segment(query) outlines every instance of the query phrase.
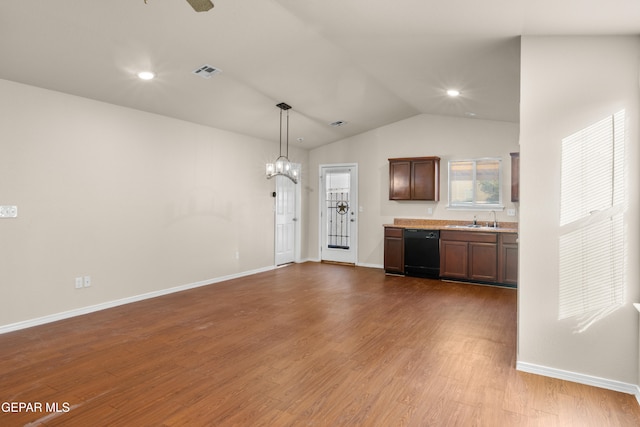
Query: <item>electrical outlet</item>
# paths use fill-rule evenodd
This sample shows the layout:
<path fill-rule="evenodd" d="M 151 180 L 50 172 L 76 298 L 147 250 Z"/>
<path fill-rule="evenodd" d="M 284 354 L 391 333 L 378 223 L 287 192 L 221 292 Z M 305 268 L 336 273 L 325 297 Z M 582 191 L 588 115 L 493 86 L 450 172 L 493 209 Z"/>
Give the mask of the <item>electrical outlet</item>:
<path fill-rule="evenodd" d="M 0 206 L 0 218 L 16 218 L 18 215 L 17 210 L 17 206 Z"/>
<path fill-rule="evenodd" d="M 516 210 L 514 209 L 507 209 L 507 216 L 516 216 Z"/>
<path fill-rule="evenodd" d="M 76 277 L 75 280 L 75 287 L 76 289 L 80 289 L 83 288 L 83 282 L 84 284 L 83 277 Z"/>
<path fill-rule="evenodd" d="M 83 280 L 84 286 L 85 287 L 90 287 L 91 285 L 91 277 L 89 276 L 84 276 Z"/>

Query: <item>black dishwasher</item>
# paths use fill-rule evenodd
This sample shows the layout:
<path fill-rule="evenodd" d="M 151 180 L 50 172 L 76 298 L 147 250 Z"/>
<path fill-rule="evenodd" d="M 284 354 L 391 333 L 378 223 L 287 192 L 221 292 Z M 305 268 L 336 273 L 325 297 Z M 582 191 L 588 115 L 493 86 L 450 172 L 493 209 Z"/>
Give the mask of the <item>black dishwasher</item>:
<path fill-rule="evenodd" d="M 440 234 L 439 230 L 415 229 L 404 229 L 404 247 L 405 275 L 430 278 L 439 278 L 440 257 L 439 244 L 439 238 Z"/>

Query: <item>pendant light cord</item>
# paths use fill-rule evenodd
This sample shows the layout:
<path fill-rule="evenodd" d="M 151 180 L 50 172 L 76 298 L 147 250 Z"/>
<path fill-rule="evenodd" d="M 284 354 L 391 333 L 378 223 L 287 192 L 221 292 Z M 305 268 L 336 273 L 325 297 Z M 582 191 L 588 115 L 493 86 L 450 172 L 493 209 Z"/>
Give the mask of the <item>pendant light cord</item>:
<path fill-rule="evenodd" d="M 279 143 L 279 152 L 280 158 L 282 155 L 282 108 L 280 111 L 280 127 L 279 132 L 280 130 Z"/>

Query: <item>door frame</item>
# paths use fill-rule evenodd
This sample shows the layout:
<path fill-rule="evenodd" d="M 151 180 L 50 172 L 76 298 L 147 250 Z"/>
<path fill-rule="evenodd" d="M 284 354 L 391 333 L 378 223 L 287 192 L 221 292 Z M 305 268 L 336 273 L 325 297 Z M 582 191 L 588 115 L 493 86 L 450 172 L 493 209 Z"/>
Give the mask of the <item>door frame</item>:
<path fill-rule="evenodd" d="M 352 179 L 355 191 L 352 190 L 352 195 L 356 195 L 350 199 L 355 213 L 355 225 L 350 228 L 351 235 L 350 238 L 353 257 L 353 264 L 358 266 L 358 239 L 359 219 L 358 194 L 359 190 L 358 175 L 358 163 L 336 163 L 332 164 L 320 164 L 318 169 L 319 173 L 318 184 L 319 185 L 318 206 L 319 219 L 318 226 L 318 245 L 320 262 L 323 262 L 323 222 L 324 218 L 323 211 L 325 201 L 323 168 L 352 168 Z"/>

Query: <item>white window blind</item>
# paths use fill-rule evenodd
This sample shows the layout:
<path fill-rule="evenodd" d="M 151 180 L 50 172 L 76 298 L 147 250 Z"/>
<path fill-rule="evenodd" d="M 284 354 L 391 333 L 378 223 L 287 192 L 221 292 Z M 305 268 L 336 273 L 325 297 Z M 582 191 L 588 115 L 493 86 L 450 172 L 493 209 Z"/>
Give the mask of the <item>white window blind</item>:
<path fill-rule="evenodd" d="M 454 208 L 491 209 L 502 208 L 501 191 L 501 159 L 489 158 L 487 159 L 478 159 L 454 161 L 449 161 L 449 207 Z"/>
<path fill-rule="evenodd" d="M 623 216 L 625 205 L 624 172 L 624 130 L 625 112 L 620 111 L 562 140 L 560 232 L 560 298 L 559 319 L 583 315 L 583 328 L 624 304 L 624 271 L 625 241 Z"/>

